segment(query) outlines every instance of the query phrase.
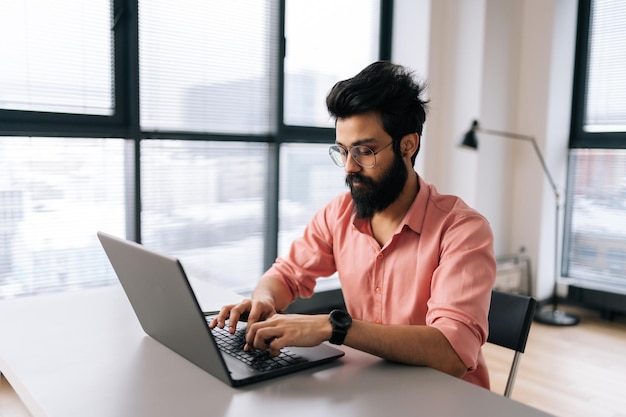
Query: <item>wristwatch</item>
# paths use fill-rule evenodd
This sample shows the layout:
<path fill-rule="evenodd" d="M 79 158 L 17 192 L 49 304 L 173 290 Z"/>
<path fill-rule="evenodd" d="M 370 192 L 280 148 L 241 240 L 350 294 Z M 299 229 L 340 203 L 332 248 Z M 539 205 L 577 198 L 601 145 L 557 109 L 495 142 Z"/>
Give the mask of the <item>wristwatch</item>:
<path fill-rule="evenodd" d="M 348 330 L 352 324 L 352 318 L 346 311 L 335 309 L 330 312 L 329 316 L 329 320 L 332 326 L 332 335 L 329 341 L 331 344 L 340 345 L 344 342 Z"/>

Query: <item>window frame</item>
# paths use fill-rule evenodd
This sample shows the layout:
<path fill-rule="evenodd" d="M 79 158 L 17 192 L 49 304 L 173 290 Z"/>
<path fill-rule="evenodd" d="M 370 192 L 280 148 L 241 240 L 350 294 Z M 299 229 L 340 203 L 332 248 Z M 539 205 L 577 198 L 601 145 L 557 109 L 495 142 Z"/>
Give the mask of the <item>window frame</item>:
<path fill-rule="evenodd" d="M 181 140 L 262 142 L 268 144 L 267 161 L 268 165 L 265 219 L 263 264 L 265 269 L 269 268 L 276 258 L 278 250 L 279 210 L 280 146 L 284 143 L 333 143 L 335 128 L 291 126 L 283 124 L 284 97 L 285 17 L 286 0 L 280 0 L 273 4 L 276 8 L 277 18 L 271 66 L 274 85 L 273 108 L 274 128 L 271 133 L 262 135 L 248 135 L 158 131 L 142 130 L 140 124 L 139 59 L 139 43 L 138 0 L 111 0 L 113 7 L 111 27 L 113 31 L 114 111 L 111 116 L 104 116 L 0 109 L 0 136 L 21 136 L 87 138 L 125 138 L 128 143 L 127 159 L 129 163 L 126 177 L 127 225 L 126 237 L 141 243 L 141 202 L 140 143 L 144 140 Z M 391 60 L 392 38 L 393 0 L 380 0 L 379 43 L 379 60 Z"/>
<path fill-rule="evenodd" d="M 626 148 L 626 132 L 584 132 L 585 115 L 587 103 L 587 91 L 590 42 L 591 12 L 594 0 L 579 0 L 578 11 L 572 96 L 567 181 L 565 196 L 565 207 L 563 221 L 562 250 L 561 255 L 561 277 L 572 280 L 569 285 L 586 287 L 591 280 L 595 280 L 611 287 L 614 283 L 611 277 L 605 277 L 601 271 L 595 270 L 593 274 L 586 277 L 577 277 L 570 273 L 572 256 L 570 252 L 573 246 L 574 231 L 572 225 L 574 215 L 573 211 L 575 196 L 575 184 L 578 167 L 578 160 L 577 153 L 583 149 L 611 150 L 620 151 Z M 589 257 L 590 249 L 582 246 L 578 255 L 584 257 Z"/>

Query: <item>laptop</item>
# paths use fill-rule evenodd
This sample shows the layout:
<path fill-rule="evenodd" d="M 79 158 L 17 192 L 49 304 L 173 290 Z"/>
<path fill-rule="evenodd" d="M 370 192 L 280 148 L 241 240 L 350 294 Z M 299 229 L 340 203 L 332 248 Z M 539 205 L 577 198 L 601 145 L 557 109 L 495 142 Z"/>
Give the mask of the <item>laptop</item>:
<path fill-rule="evenodd" d="M 272 357 L 264 351 L 243 352 L 243 338 L 245 325 L 242 321 L 237 324 L 239 334 L 232 335 L 225 329 L 210 329 L 208 325 L 209 320 L 202 311 L 180 261 L 176 258 L 160 254 L 134 242 L 119 238 L 103 232 L 97 232 L 98 237 L 145 333 L 223 382 L 236 387 L 242 386 L 331 362 L 344 355 L 344 352 L 325 343 L 312 347 L 300 348 L 293 347 L 287 348 L 277 357 Z M 225 343 L 219 339 L 226 339 L 231 348 L 221 348 L 217 345 Z"/>

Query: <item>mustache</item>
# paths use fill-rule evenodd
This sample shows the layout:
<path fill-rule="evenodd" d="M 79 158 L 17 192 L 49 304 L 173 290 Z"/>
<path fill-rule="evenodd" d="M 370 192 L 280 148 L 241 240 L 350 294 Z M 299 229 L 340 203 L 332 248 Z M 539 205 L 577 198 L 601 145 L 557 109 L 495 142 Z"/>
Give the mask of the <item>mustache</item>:
<path fill-rule="evenodd" d="M 346 185 L 350 187 L 352 186 L 354 182 L 358 182 L 358 183 L 370 185 L 373 184 L 373 180 L 360 174 L 356 173 L 350 173 L 352 174 L 347 174 L 346 177 L 345 181 Z"/>

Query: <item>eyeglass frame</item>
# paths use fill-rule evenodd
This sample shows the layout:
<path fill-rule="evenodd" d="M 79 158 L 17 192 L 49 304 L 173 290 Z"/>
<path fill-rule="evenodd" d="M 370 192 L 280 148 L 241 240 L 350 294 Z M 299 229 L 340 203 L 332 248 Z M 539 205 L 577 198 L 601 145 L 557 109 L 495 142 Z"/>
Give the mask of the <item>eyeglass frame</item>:
<path fill-rule="evenodd" d="M 386 148 L 393 144 L 393 139 L 391 142 L 385 145 L 376 151 L 373 150 L 367 146 L 363 145 L 354 145 L 348 148 L 342 145 L 337 144 L 329 146 L 329 155 L 334 164 L 339 167 L 345 167 L 348 159 L 349 154 L 353 161 L 363 168 L 370 169 L 375 167 L 377 163 L 376 155 Z M 369 153 L 365 154 L 361 152 L 361 156 L 365 155 L 369 156 L 370 154 L 374 156 L 374 163 L 371 165 L 364 165 L 358 161 L 353 153 L 353 149 L 357 149 L 358 148 L 362 148 L 366 149 Z M 336 159 L 332 156 L 333 152 L 338 152 L 343 162 L 341 166 Z M 345 159 L 340 150 L 345 150 L 346 154 Z"/>

